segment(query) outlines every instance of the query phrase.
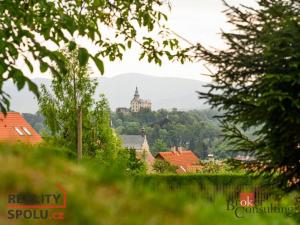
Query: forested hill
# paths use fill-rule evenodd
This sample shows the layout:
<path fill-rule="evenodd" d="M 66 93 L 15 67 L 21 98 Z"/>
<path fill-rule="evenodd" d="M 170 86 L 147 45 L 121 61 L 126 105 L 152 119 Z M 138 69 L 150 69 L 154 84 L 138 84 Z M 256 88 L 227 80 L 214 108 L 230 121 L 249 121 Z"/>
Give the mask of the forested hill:
<path fill-rule="evenodd" d="M 175 109 L 171 111 L 164 110 L 152 111 L 145 110 L 137 113 L 124 114 L 122 113 L 112 113 L 112 124 L 118 134 L 141 134 L 142 127 L 144 127 L 146 132 L 152 153 L 154 154 L 159 151 L 169 150 L 170 146 L 183 146 L 194 151 L 198 155 L 203 158 L 206 158 L 208 153 L 217 153 L 220 157 L 221 145 L 221 132 L 218 121 L 214 116 L 218 113 L 211 110 L 202 110 L 180 111 Z"/>

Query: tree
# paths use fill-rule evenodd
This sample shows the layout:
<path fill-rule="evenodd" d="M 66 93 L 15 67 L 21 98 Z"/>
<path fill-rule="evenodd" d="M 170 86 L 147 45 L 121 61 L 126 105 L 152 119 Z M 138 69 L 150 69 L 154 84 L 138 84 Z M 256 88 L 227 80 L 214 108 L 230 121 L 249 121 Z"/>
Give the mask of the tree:
<path fill-rule="evenodd" d="M 194 110 L 185 112 L 181 111 L 173 111 L 159 110 L 157 111 L 141 111 L 133 115 L 132 113 L 127 114 L 113 113 L 112 111 L 112 123 L 115 127 L 115 131 L 119 134 L 140 134 L 141 127 L 144 127 L 147 134 L 147 139 L 153 154 L 157 151 L 167 150 L 166 147 L 183 145 L 182 146 L 191 150 L 200 155 L 201 151 L 206 151 L 210 148 L 214 148 L 216 143 L 214 139 L 218 139 L 221 133 L 217 120 L 213 115 L 218 115 L 216 112 L 208 110 L 200 110 L 202 111 Z M 165 143 L 162 145 L 159 144 L 160 140 Z"/>
<path fill-rule="evenodd" d="M 77 51 L 63 53 L 68 60 L 67 68 L 68 72 L 64 77 L 54 77 L 51 85 L 53 93 L 50 93 L 43 85 L 39 104 L 41 113 L 45 116 L 45 123 L 49 129 L 53 137 L 62 145 L 72 150 L 76 149 L 77 143 L 78 114 L 79 110 L 82 112 L 82 130 L 83 148 L 85 155 L 93 157 L 100 151 L 105 153 L 101 155 L 106 158 L 109 157 L 113 157 L 120 145 L 110 126 L 110 120 L 108 103 L 104 96 L 100 96 L 100 100 L 96 102 L 93 98 L 97 84 L 96 80 L 89 77 L 87 66 L 81 66 L 77 58 Z"/>
<path fill-rule="evenodd" d="M 169 163 L 169 162 L 162 160 L 155 160 L 154 164 L 153 165 L 153 169 L 158 173 L 176 173 L 177 166 L 174 166 Z"/>
<path fill-rule="evenodd" d="M 147 170 L 147 168 L 143 160 L 137 158 L 136 154 L 136 150 L 134 149 L 125 149 L 127 157 L 128 157 L 127 164 L 127 172 L 130 174 L 145 174 Z M 128 153 L 129 151 L 129 155 Z"/>
<path fill-rule="evenodd" d="M 86 65 L 90 57 L 94 61 L 100 72 L 104 74 L 104 65 L 103 60 L 106 56 L 109 60 L 122 59 L 124 51 L 132 46 L 132 42 L 138 44 L 142 49 L 140 59 L 147 57 L 149 62 L 153 61 L 158 64 L 162 62 L 161 58 L 165 54 L 170 60 L 176 59 L 182 62 L 186 59 L 185 49 L 180 49 L 177 40 L 170 36 L 162 21 L 167 19 L 163 5 L 163 1 L 159 0 L 145 1 L 117 0 L 98 0 L 78 1 L 56 0 L 51 1 L 45 0 L 32 1 L 24 0 L 1 0 L 0 5 L 0 110 L 6 112 L 9 108 L 9 95 L 3 91 L 3 83 L 11 78 L 20 91 L 26 83 L 32 92 L 38 95 L 38 88 L 24 73 L 17 65 L 16 60 L 22 59 L 32 73 L 35 69 L 35 61 L 39 64 L 39 68 L 42 73 L 50 69 L 55 76 L 64 76 L 67 72 L 67 64 L 65 56 L 58 49 L 62 47 L 68 47 L 70 51 L 78 49 L 78 58 L 81 66 Z M 93 55 L 83 46 L 79 47 L 77 43 L 80 37 L 89 40 L 95 46 Z M 156 41 L 150 38 L 154 35 L 138 35 L 141 27 L 148 29 L 149 33 L 159 34 L 161 41 Z M 107 35 L 111 31 L 112 35 Z"/>
<path fill-rule="evenodd" d="M 151 147 L 151 151 L 153 155 L 155 155 L 159 152 L 167 151 L 169 149 L 166 143 L 161 139 L 156 139 L 156 140 L 152 146 Z"/>
<path fill-rule="evenodd" d="M 210 86 L 210 91 L 206 93 L 200 93 L 200 98 L 206 98 L 211 105 L 225 112 L 221 119 L 224 124 L 224 129 L 227 138 L 235 150 L 245 152 L 256 157 L 255 161 L 243 165 L 251 172 L 258 172 L 262 175 L 266 175 L 271 181 L 288 191 L 300 188 L 300 116 L 300 99 L 299 95 L 300 85 L 300 2 L 291 0 L 258 0 L 259 8 L 255 9 L 248 7 L 228 7 L 227 13 L 230 23 L 237 29 L 233 32 L 223 32 L 222 37 L 226 40 L 227 48 L 223 50 L 210 50 L 198 45 L 197 50 L 198 56 L 210 63 L 217 71 L 211 75 L 214 82 Z M 255 129 L 253 139 L 244 135 L 243 130 Z"/>
<path fill-rule="evenodd" d="M 121 147 L 121 144 L 119 139 L 113 131 L 111 127 L 110 111 L 109 104 L 107 100 L 104 95 L 100 95 L 100 100 L 95 103 L 95 108 L 90 111 L 91 114 L 90 119 L 90 123 L 87 123 L 85 128 L 86 128 L 87 135 L 91 135 L 90 140 L 86 136 L 86 140 L 90 142 L 92 146 L 90 151 L 93 155 L 96 151 L 99 153 L 98 156 L 102 156 L 103 159 L 111 160 L 116 158 L 119 151 Z M 90 128 L 91 132 L 87 132 Z"/>

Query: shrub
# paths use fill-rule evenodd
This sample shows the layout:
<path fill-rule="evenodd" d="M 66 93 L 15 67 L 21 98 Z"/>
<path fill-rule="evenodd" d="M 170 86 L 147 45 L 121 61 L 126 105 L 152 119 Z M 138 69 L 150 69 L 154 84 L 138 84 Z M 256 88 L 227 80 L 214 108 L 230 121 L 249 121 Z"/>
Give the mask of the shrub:
<path fill-rule="evenodd" d="M 156 171 L 158 173 L 176 173 L 176 171 L 177 167 L 172 165 L 168 162 L 163 160 L 155 160 L 153 167 L 154 171 Z"/>
<path fill-rule="evenodd" d="M 65 218 L 61 224 L 68 225 L 100 225 L 104 224 L 117 225 L 144 225 L 148 224 L 157 225 L 173 224 L 196 225 L 228 225 L 237 224 L 250 225 L 254 224 L 265 225 L 275 224 L 296 225 L 292 218 L 285 217 L 281 214 L 254 214 L 244 219 L 237 219 L 232 211 L 227 211 L 224 198 L 215 198 L 214 202 L 209 201 L 196 187 L 191 193 L 193 182 L 204 182 L 204 178 L 216 183 L 249 183 L 253 181 L 250 177 L 238 175 L 225 176 L 199 175 L 178 175 L 124 176 L 116 171 L 118 167 L 104 167 L 96 160 L 84 160 L 79 163 L 75 163 L 66 156 L 64 150 L 49 146 L 0 145 L 0 162 L 1 166 L 0 175 L 0 199 L 7 199 L 8 194 L 29 191 L 36 194 L 51 193 L 56 182 L 60 182 L 67 193 L 67 207 L 62 210 L 65 214 Z M 6 200 L 0 202 L 0 224 L 50 225 L 59 223 L 58 221 L 33 219 L 23 220 L 7 220 Z M 173 182 L 184 185 L 175 192 L 159 183 Z M 149 181 L 156 185 L 157 191 L 153 191 Z"/>

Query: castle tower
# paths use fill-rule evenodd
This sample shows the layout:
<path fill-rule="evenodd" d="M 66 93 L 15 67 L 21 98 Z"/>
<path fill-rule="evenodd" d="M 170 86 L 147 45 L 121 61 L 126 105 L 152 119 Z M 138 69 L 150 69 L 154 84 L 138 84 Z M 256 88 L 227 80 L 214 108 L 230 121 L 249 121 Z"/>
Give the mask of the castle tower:
<path fill-rule="evenodd" d="M 151 101 L 147 100 L 140 99 L 140 96 L 138 91 L 138 87 L 136 87 L 134 97 L 131 101 L 131 105 L 130 110 L 132 112 L 138 112 L 142 109 L 150 109 L 151 111 Z"/>
<path fill-rule="evenodd" d="M 135 92 L 134 97 L 135 99 L 139 99 L 140 97 L 138 90 L 138 88 L 137 86 Z"/>
<path fill-rule="evenodd" d="M 131 101 L 131 105 L 130 110 L 132 112 L 139 112 L 141 107 L 140 100 L 140 96 L 138 90 L 138 89 L 136 86 L 134 97 Z"/>

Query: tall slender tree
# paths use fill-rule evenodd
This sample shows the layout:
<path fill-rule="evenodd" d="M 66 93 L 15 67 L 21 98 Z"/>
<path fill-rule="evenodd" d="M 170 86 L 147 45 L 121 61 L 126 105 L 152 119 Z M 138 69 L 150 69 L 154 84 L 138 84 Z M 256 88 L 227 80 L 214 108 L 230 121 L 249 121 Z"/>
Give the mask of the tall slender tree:
<path fill-rule="evenodd" d="M 39 102 L 40 110 L 45 117 L 45 122 L 55 140 L 68 148 L 73 150 L 77 149 L 78 160 L 82 158 L 82 154 L 92 156 L 96 156 L 97 151 L 105 150 L 107 154 L 112 153 L 120 146 L 116 136 L 115 137 L 111 128 L 110 129 L 109 109 L 107 101 L 103 95 L 98 102 L 94 100 L 94 96 L 97 83 L 96 79 L 90 79 L 87 66 L 80 66 L 77 56 L 78 51 L 66 52 L 63 53 L 68 60 L 67 67 L 68 73 L 62 77 L 54 77 L 52 84 L 52 92 L 48 91 L 43 85 L 41 95 Z M 84 152 L 82 153 L 82 148 Z"/>

